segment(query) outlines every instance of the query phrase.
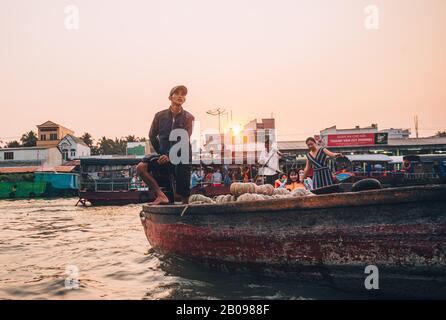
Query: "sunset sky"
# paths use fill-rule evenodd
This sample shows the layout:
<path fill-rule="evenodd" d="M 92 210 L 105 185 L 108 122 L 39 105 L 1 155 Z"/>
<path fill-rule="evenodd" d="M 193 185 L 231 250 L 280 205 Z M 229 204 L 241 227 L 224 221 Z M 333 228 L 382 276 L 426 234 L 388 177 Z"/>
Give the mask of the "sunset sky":
<path fill-rule="evenodd" d="M 378 123 L 380 129 L 392 127 L 413 128 L 414 116 L 418 114 L 421 136 L 433 135 L 438 130 L 446 130 L 446 0 L 440 0 L 244 0 L 189 0 L 168 1 L 162 0 L 0 0 L 0 140 L 7 141 L 18 138 L 24 131 L 36 130 L 36 125 L 51 120 L 74 130 L 78 136 L 87 131 L 95 138 L 133 135 L 146 136 L 154 113 L 169 105 L 168 92 L 175 85 L 184 83 L 190 90 L 185 106 L 201 123 L 201 129 L 217 127 L 217 118 L 206 114 L 206 110 L 218 107 L 233 111 L 233 122 L 243 124 L 255 118 L 275 117 L 280 141 L 302 139 L 332 125 L 342 128 Z M 367 30 L 363 24 L 367 16 L 363 9 L 370 4 L 377 5 L 379 12 L 379 30 Z M 67 15 L 64 10 L 69 4 L 79 7 L 79 30 L 68 30 L 65 26 Z"/>

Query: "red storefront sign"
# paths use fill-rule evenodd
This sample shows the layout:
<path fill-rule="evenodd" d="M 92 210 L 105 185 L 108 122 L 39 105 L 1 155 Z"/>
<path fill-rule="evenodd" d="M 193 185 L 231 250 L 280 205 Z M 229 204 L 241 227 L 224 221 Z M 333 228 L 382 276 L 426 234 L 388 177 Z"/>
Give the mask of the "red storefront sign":
<path fill-rule="evenodd" d="M 375 133 L 366 133 L 362 134 L 332 134 L 328 135 L 327 146 L 335 147 L 354 146 L 364 146 L 373 145 L 377 144 L 375 139 L 376 137 Z"/>

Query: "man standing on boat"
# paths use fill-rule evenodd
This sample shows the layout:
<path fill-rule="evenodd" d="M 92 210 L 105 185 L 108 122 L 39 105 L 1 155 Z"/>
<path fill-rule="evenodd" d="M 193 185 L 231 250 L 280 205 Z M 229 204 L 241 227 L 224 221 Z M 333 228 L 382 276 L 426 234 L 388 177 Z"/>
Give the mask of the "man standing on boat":
<path fill-rule="evenodd" d="M 271 143 L 269 137 L 265 142 L 265 147 L 262 151 L 259 157 L 259 161 L 258 161 L 261 166 L 259 170 L 258 175 L 264 177 L 264 183 L 274 185 L 274 184 L 279 172 L 279 160 L 283 155 L 278 149 L 276 144 Z"/>
<path fill-rule="evenodd" d="M 169 138 L 172 131 L 179 129 L 186 130 L 189 140 L 192 132 L 194 116 L 181 107 L 186 102 L 187 88 L 181 85 L 175 87 L 170 91 L 169 98 L 171 102 L 170 107 L 157 113 L 154 118 L 150 129 L 149 136 L 150 141 L 157 154 L 156 156 L 145 157 L 142 162 L 138 164 L 137 171 L 140 176 L 149 187 L 155 192 L 156 198 L 151 204 L 155 205 L 168 204 L 169 200 L 165 193 L 161 190 L 158 183 L 150 172 L 161 172 L 165 174 L 171 174 L 175 177 L 176 193 L 182 197 L 183 203 L 188 203 L 190 192 L 190 183 L 191 169 L 190 165 L 191 155 L 190 141 L 187 141 L 189 148 L 189 158 L 187 163 L 181 162 L 174 165 L 169 157 L 169 153 L 172 147 L 176 142 L 172 142 Z M 179 142 L 184 143 L 184 141 Z"/>

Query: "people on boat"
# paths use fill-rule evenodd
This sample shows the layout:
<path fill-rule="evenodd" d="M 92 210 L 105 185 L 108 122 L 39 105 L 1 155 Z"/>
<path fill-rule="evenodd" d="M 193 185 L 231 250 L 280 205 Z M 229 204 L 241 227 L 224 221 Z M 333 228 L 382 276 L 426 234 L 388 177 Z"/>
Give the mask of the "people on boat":
<path fill-rule="evenodd" d="M 146 157 L 138 164 L 137 169 L 138 174 L 149 187 L 154 191 L 156 198 L 151 204 L 156 205 L 169 203 L 169 199 L 161 189 L 158 183 L 150 172 L 158 172 L 174 177 L 176 187 L 175 191 L 182 199 L 183 203 L 187 203 L 190 195 L 190 180 L 191 170 L 190 166 L 191 158 L 191 150 L 190 141 L 187 142 L 189 146 L 189 160 L 183 161 L 181 155 L 181 148 L 177 154 L 180 160 L 174 164 L 170 160 L 169 155 L 170 149 L 175 145 L 169 138 L 172 131 L 178 129 L 185 130 L 189 141 L 192 133 L 194 116 L 183 108 L 188 91 L 185 86 L 180 85 L 171 89 L 168 99 L 170 100 L 170 107 L 157 113 L 154 118 L 150 129 L 149 136 L 150 141 L 158 156 L 152 156 Z M 179 142 L 184 144 L 184 141 Z"/>
<path fill-rule="evenodd" d="M 310 190 L 308 191 L 312 191 L 314 189 L 313 186 L 313 182 L 311 177 L 306 177 L 303 181 L 303 183 L 305 187 L 305 189 Z"/>
<path fill-rule="evenodd" d="M 283 174 L 279 179 L 275 180 L 274 185 L 275 188 L 285 188 L 288 178 L 286 174 Z"/>
<path fill-rule="evenodd" d="M 293 170 L 289 172 L 287 183 L 285 186 L 286 189 L 290 191 L 292 191 L 296 189 L 306 189 L 303 183 L 303 170 L 300 170 L 299 173 L 294 170 Z"/>
<path fill-rule="evenodd" d="M 213 185 L 214 186 L 221 186 L 223 178 L 221 172 L 220 174 L 220 169 L 217 168 L 212 175 L 211 182 Z"/>
<path fill-rule="evenodd" d="M 225 167 L 224 171 L 224 175 L 223 182 L 225 186 L 230 186 L 232 182 L 229 171 L 229 168 Z"/>
<path fill-rule="evenodd" d="M 409 160 L 403 160 L 403 164 L 401 172 L 402 171 L 408 173 L 412 173 L 414 172 L 414 168 Z"/>
<path fill-rule="evenodd" d="M 130 182 L 130 189 L 133 190 L 138 189 L 138 188 L 140 184 L 140 182 L 137 175 L 135 174 L 134 174 Z"/>
<path fill-rule="evenodd" d="M 191 180 L 190 187 L 191 189 L 195 187 L 202 181 L 203 177 L 201 176 L 200 175 L 198 170 L 193 170 L 192 174 L 191 175 Z"/>
<path fill-rule="evenodd" d="M 212 171 L 208 171 L 205 175 L 205 179 L 204 177 L 205 183 L 210 184 L 212 181 L 212 177 L 213 173 Z"/>
<path fill-rule="evenodd" d="M 261 151 L 258 162 L 261 166 L 258 171 L 259 175 L 264 177 L 265 183 L 269 184 L 274 185 L 276 178 L 277 180 L 279 169 L 279 160 L 282 154 L 278 149 L 276 145 L 271 143 L 270 139 L 266 139 L 263 150 Z"/>
<path fill-rule="evenodd" d="M 313 169 L 313 175 L 312 180 L 313 184 L 313 188 L 316 189 L 329 186 L 333 184 L 332 172 L 326 163 L 327 157 L 335 158 L 343 156 L 341 153 L 335 153 L 328 150 L 327 148 L 318 146 L 316 140 L 312 137 L 306 138 L 306 144 L 309 150 L 310 151 L 306 154 L 307 158 L 303 179 L 309 176 L 310 169 Z"/>
<path fill-rule="evenodd" d="M 250 169 L 251 168 L 247 167 L 243 169 L 243 182 L 247 183 L 248 182 L 250 181 Z"/>
<path fill-rule="evenodd" d="M 232 181 L 234 182 L 238 182 L 242 181 L 241 169 L 240 171 L 240 169 L 236 169 L 232 171 Z"/>
<path fill-rule="evenodd" d="M 264 179 L 265 178 L 261 176 L 257 176 L 254 182 L 254 183 L 258 185 L 262 185 L 265 184 Z"/>
<path fill-rule="evenodd" d="M 377 175 L 381 175 L 383 172 L 383 167 L 382 165 L 378 163 L 379 164 L 375 164 L 373 170 L 374 168 L 374 170 Z"/>

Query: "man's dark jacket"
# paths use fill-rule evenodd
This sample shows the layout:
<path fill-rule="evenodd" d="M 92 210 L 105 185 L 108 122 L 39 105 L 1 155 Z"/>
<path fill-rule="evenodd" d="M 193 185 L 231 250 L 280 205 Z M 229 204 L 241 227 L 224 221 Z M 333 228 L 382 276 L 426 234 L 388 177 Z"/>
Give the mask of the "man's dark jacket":
<path fill-rule="evenodd" d="M 152 145 L 156 152 L 161 155 L 168 155 L 171 147 L 175 142 L 169 141 L 169 136 L 172 130 L 177 129 L 185 129 L 188 133 L 190 139 L 193 127 L 194 116 L 185 110 L 183 109 L 178 113 L 174 116 L 173 112 L 169 108 L 156 113 L 151 126 L 149 134 L 149 138 Z"/>

